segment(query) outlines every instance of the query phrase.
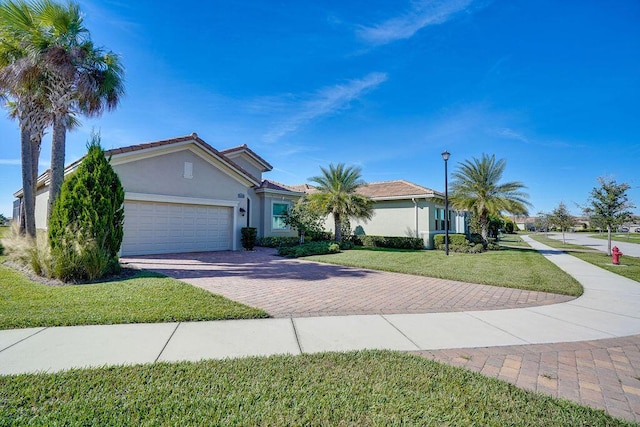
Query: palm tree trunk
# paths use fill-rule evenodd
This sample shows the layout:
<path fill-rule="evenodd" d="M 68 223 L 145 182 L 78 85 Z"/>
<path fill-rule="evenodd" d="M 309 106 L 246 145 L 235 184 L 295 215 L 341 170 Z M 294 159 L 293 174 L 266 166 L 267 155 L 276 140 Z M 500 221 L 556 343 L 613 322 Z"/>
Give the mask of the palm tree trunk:
<path fill-rule="evenodd" d="M 481 234 L 483 241 L 485 245 L 488 244 L 488 216 L 486 213 L 482 213 L 479 220 L 481 229 Z"/>
<path fill-rule="evenodd" d="M 340 215 L 336 213 L 333 213 L 334 217 L 335 233 L 335 241 L 337 242 L 341 242 L 342 237 L 341 232 L 341 222 Z"/>
<path fill-rule="evenodd" d="M 47 214 L 47 222 L 51 215 L 54 204 L 59 194 L 64 177 L 64 168 L 66 144 L 66 129 L 62 117 L 56 116 L 53 121 L 51 164 L 49 195 Z"/>
<path fill-rule="evenodd" d="M 35 238 L 36 233 L 35 216 L 35 197 L 33 173 L 33 147 L 31 141 L 31 133 L 26 125 L 21 125 L 21 150 L 22 172 L 23 205 L 24 209 L 24 231 L 29 237 Z"/>

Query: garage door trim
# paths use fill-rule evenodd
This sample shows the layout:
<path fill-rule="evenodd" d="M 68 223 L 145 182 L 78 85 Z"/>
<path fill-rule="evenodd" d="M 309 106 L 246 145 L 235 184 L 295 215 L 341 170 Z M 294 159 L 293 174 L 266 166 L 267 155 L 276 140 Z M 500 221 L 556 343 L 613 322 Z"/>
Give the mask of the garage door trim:
<path fill-rule="evenodd" d="M 199 205 L 220 206 L 237 208 L 239 204 L 239 201 L 234 201 L 213 199 L 195 198 L 178 196 L 144 193 L 125 192 L 125 200 L 130 201 L 139 201 L 154 202 L 169 203 L 182 204 Z"/>

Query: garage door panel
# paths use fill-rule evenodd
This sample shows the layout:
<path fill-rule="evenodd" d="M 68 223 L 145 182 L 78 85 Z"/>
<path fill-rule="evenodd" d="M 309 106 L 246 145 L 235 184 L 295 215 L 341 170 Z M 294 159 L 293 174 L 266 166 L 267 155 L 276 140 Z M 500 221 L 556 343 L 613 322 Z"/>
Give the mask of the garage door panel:
<path fill-rule="evenodd" d="M 232 217 L 233 209 L 229 207 L 193 205 L 182 204 L 126 201 L 125 208 L 124 237 L 121 251 L 123 255 L 132 255 L 219 250 L 232 250 Z"/>

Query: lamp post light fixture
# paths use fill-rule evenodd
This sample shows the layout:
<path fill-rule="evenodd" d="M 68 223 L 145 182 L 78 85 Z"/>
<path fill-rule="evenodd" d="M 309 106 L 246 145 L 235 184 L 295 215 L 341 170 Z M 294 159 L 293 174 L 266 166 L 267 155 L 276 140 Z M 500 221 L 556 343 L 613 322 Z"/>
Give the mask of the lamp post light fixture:
<path fill-rule="evenodd" d="M 449 216 L 448 193 L 448 172 L 447 167 L 450 156 L 449 152 L 445 150 L 442 154 L 442 157 L 444 161 L 445 167 L 445 213 L 444 211 L 445 219 L 445 253 L 447 257 L 449 254 Z"/>

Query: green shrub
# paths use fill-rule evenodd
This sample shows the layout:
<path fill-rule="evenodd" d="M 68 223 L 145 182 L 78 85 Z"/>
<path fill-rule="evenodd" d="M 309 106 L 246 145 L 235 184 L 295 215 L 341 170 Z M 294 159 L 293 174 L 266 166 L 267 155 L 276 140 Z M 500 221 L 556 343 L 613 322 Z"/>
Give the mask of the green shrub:
<path fill-rule="evenodd" d="M 253 227 L 243 227 L 241 230 L 241 240 L 243 248 L 249 251 L 253 250 L 256 244 L 257 236 L 257 229 Z"/>
<path fill-rule="evenodd" d="M 120 271 L 118 255 L 122 241 L 124 214 L 123 204 L 124 200 L 124 191 L 118 176 L 106 158 L 100 144 L 99 135 L 93 134 L 87 146 L 88 152 L 76 172 L 64 181 L 58 198 L 54 203 L 49 225 L 49 243 L 51 250 L 53 276 L 66 281 L 92 280 Z"/>
<path fill-rule="evenodd" d="M 468 236 L 469 243 L 470 242 L 476 244 L 483 244 L 483 242 L 482 235 L 478 233 L 473 233 Z"/>
<path fill-rule="evenodd" d="M 473 234 L 468 238 L 463 234 L 449 234 L 449 252 L 466 253 L 481 253 L 486 249 L 482 242 L 482 237 L 478 234 Z M 434 237 L 434 245 L 437 250 L 445 250 L 445 234 L 440 234 L 435 236 Z M 495 245 L 499 247 L 495 241 L 495 239 L 493 239 Z"/>
<path fill-rule="evenodd" d="M 295 246 L 299 244 L 299 237 L 261 237 L 256 240 L 256 246 L 265 247 L 275 248 L 284 247 L 290 247 Z"/>
<path fill-rule="evenodd" d="M 317 242 L 312 242 L 290 247 L 284 246 L 278 247 L 278 254 L 282 256 L 295 258 L 316 255 L 321 255 L 325 254 L 336 253 L 340 251 L 340 247 L 337 243 L 328 241 L 321 241 Z"/>
<path fill-rule="evenodd" d="M 352 241 L 343 239 L 343 241 L 339 243 L 339 248 L 342 250 L 348 250 L 353 249 L 354 245 L 354 244 Z"/>
<path fill-rule="evenodd" d="M 514 223 L 510 220 L 506 220 L 505 223 L 505 232 L 509 234 L 511 234 L 515 233 L 515 229 L 517 228 Z"/>
<path fill-rule="evenodd" d="M 424 243 L 421 238 L 392 236 L 381 236 L 361 235 L 359 236 L 351 236 L 352 242 L 357 245 L 361 245 L 365 247 L 391 248 L 398 249 L 409 249 L 420 250 L 424 249 Z"/>
<path fill-rule="evenodd" d="M 449 234 L 449 242 L 450 246 L 453 245 L 468 245 L 469 243 L 465 234 Z M 445 245 L 445 234 L 439 234 L 434 236 L 434 246 Z"/>

